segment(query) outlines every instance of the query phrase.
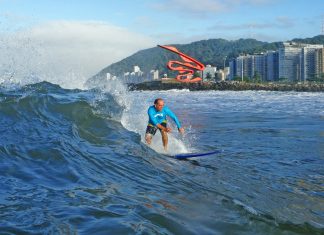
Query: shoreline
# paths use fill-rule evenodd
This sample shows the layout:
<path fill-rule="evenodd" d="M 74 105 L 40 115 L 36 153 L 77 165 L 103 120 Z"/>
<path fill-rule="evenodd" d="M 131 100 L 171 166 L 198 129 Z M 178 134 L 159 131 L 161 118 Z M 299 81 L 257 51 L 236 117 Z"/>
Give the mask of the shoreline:
<path fill-rule="evenodd" d="M 135 83 L 128 84 L 129 90 L 133 91 L 144 90 L 142 91 L 153 90 L 157 90 L 188 89 L 191 91 L 216 90 L 221 91 L 229 90 L 234 91 L 257 90 L 270 91 L 286 91 L 309 92 L 324 92 L 324 83 L 250 83 L 234 81 L 203 82 L 197 83 L 183 83 L 172 80 L 168 80 L 164 81 L 160 80 L 158 81 L 152 81 L 139 83 L 135 84 Z"/>

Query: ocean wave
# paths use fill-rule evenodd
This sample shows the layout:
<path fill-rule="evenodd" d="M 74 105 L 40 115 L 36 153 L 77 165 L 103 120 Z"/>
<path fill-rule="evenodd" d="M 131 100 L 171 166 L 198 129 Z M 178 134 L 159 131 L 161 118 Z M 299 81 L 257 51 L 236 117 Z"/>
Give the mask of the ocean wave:
<path fill-rule="evenodd" d="M 128 93 L 117 85 L 112 84 L 87 90 L 65 89 L 50 83 L 43 82 L 14 88 L 0 87 L 0 179 L 2 183 L 0 190 L 0 212 L 1 216 L 0 231 L 5 234 L 98 234 L 102 233 L 195 234 L 213 234 L 230 232 L 241 234 L 263 234 L 268 231 L 272 234 L 321 234 L 321 212 L 312 206 L 313 213 L 300 214 L 296 219 L 295 213 L 305 209 L 298 207 L 300 194 L 285 212 L 280 211 L 287 200 L 275 201 L 287 195 L 280 191 L 281 187 L 288 188 L 293 186 L 289 180 L 279 183 L 277 176 L 281 171 L 270 172 L 277 166 L 275 156 L 265 164 L 253 155 L 246 157 L 243 150 L 224 151 L 220 156 L 194 161 L 178 161 L 160 154 L 143 143 L 143 135 L 147 121 L 146 109 L 158 94 L 162 96 L 172 105 L 186 106 L 185 114 L 193 113 L 199 107 L 206 108 L 199 103 L 209 99 L 180 92 L 168 93 Z M 170 139 L 176 151 L 189 144 L 173 133 Z M 210 148 L 216 144 L 214 140 L 210 136 L 201 141 L 198 149 L 205 146 Z M 317 186 L 321 179 L 312 166 L 312 179 Z M 302 184 L 305 190 L 316 192 L 320 188 L 307 184 Z M 156 146 L 161 146 L 161 140 L 159 136 L 154 139 Z M 307 202 L 313 201 L 321 195 L 318 193 Z M 185 128 L 190 133 L 196 129 Z M 255 132 L 262 135 L 270 132 Z M 225 139 L 234 137 L 226 134 Z M 232 139 L 226 142 L 236 144 Z M 270 189 L 263 187 L 265 183 Z M 221 129 L 216 133 L 221 134 Z M 205 122 L 198 120 L 200 124 Z"/>

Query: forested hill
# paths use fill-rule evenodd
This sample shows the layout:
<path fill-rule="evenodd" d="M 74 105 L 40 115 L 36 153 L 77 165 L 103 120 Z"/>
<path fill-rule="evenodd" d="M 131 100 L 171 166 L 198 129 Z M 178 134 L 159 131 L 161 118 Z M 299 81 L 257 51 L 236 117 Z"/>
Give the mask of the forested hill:
<path fill-rule="evenodd" d="M 264 52 L 268 50 L 277 50 L 282 42 L 277 42 L 271 43 L 259 41 L 252 39 L 241 39 L 232 41 L 221 39 L 211 39 L 207 40 L 203 40 L 187 44 L 174 44 L 173 46 L 177 47 L 181 51 L 197 59 L 206 65 L 209 64 L 222 68 L 225 56 L 228 59 L 236 57 L 242 53 L 247 53 L 251 54 L 260 52 Z M 104 77 L 107 72 L 119 76 L 126 72 L 133 72 L 133 66 L 138 65 L 144 73 L 157 69 L 162 73 L 167 72 L 166 64 L 169 59 L 180 59 L 177 55 L 168 51 L 158 47 L 142 50 L 116 63 L 112 64 L 105 68 L 92 78 L 99 77 Z M 300 39 L 293 39 L 292 41 L 303 43 L 316 44 L 324 44 L 324 36 L 320 35 L 312 38 Z"/>

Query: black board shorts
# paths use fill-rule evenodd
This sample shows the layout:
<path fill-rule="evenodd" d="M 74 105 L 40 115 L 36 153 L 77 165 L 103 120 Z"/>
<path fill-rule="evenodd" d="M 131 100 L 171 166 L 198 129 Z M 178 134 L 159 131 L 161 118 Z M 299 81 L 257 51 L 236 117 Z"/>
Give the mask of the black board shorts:
<path fill-rule="evenodd" d="M 146 134 L 150 134 L 154 136 L 155 135 L 158 128 L 158 127 L 151 125 L 153 124 L 148 124 L 147 128 L 146 129 Z M 159 124 L 163 125 L 161 126 L 167 127 L 167 122 L 163 122 Z"/>

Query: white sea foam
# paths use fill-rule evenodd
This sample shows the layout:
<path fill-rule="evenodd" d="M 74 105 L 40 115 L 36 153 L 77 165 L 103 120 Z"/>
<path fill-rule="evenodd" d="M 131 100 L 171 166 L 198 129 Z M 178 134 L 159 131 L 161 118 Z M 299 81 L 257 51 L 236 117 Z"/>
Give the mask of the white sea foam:
<path fill-rule="evenodd" d="M 165 93 L 174 92 L 172 93 L 180 92 L 178 93 L 190 92 L 190 90 L 188 89 L 172 89 L 168 90 L 160 90 L 157 92 L 161 93 Z"/>
<path fill-rule="evenodd" d="M 137 92 L 139 91 L 131 92 L 128 91 L 126 85 L 117 79 L 117 80 L 102 81 L 101 83 L 95 83 L 103 92 L 107 92 L 111 94 L 114 98 L 117 103 L 123 108 L 123 112 L 120 121 L 125 128 L 138 134 L 141 136 L 141 141 L 145 144 L 145 131 L 147 126 L 148 120 L 148 116 L 147 111 L 149 106 L 153 105 L 154 100 L 158 97 L 163 96 L 161 92 L 149 92 L 149 96 L 147 92 Z M 173 129 L 172 133 L 169 133 L 168 151 L 167 153 L 170 154 L 187 153 L 189 148 L 186 145 L 181 139 L 181 137 L 171 120 L 168 125 Z M 156 134 L 153 138 L 150 147 L 156 151 L 160 153 L 166 153 L 164 149 L 162 143 L 161 133 L 158 130 Z M 179 91 L 174 91 L 176 92 L 171 92 L 175 95 L 179 93 Z M 87 85 L 91 87 L 91 83 Z M 169 90 L 168 94 L 170 94 Z M 150 97 L 149 99 L 146 97 Z"/>
<path fill-rule="evenodd" d="M 242 207 L 243 208 L 250 213 L 255 214 L 253 215 L 257 215 L 259 214 L 253 207 L 249 206 L 238 200 L 235 199 L 233 200 L 234 204 L 235 204 Z"/>

